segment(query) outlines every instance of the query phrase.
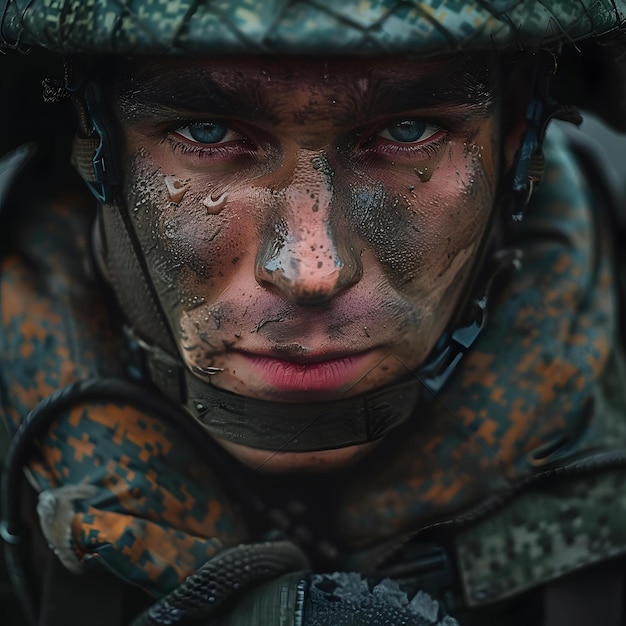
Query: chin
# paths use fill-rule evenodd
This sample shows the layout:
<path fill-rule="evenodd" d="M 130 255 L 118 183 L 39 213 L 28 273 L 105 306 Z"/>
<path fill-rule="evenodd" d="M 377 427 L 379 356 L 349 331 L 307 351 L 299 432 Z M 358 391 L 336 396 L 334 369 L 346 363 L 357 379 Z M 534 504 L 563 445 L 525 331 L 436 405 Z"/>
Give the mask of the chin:
<path fill-rule="evenodd" d="M 272 474 L 316 474 L 330 472 L 342 469 L 357 461 L 370 452 L 380 441 L 376 441 L 336 449 L 305 452 L 282 452 L 253 448 L 215 437 L 217 442 L 241 463 L 258 472 Z"/>

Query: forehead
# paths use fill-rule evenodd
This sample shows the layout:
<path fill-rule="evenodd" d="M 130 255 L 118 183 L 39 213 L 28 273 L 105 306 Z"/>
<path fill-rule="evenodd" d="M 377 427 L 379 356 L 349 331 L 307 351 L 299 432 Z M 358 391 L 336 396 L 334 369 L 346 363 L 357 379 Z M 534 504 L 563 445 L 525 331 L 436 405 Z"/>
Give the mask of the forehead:
<path fill-rule="evenodd" d="M 284 105 L 286 97 L 292 105 L 304 107 L 333 106 L 350 110 L 355 114 L 366 110 L 368 115 L 391 109 L 400 111 L 460 104 L 487 113 L 495 100 L 498 80 L 497 66 L 493 58 L 460 55 L 436 60 L 415 60 L 398 57 L 371 59 L 343 59 L 339 60 L 275 57 L 271 58 L 247 57 L 215 59 L 150 59 L 125 63 L 117 74 L 117 95 L 124 106 L 147 104 L 193 111 L 209 111 L 226 114 L 236 113 L 242 107 L 261 116 Z"/>

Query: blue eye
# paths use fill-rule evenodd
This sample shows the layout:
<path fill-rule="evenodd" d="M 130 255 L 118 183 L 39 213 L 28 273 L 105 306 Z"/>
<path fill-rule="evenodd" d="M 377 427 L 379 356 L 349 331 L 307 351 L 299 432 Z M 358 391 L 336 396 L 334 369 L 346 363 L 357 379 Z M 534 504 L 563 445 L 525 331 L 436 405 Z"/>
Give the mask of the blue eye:
<path fill-rule="evenodd" d="M 401 143 L 416 143 L 427 139 L 442 129 L 437 125 L 426 121 L 416 120 L 403 120 L 388 126 L 379 133 L 381 137 Z"/>
<path fill-rule="evenodd" d="M 222 142 L 226 138 L 230 131 L 229 127 L 225 124 L 210 121 L 206 122 L 194 122 L 176 130 L 178 134 L 191 141 L 203 144 L 214 144 Z"/>

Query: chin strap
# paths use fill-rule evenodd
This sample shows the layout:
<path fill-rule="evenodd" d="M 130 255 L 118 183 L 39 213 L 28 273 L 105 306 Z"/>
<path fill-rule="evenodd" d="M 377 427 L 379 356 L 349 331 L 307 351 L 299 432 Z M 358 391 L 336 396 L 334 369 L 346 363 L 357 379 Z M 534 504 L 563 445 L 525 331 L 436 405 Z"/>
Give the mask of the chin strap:
<path fill-rule="evenodd" d="M 490 260 L 486 277 L 483 282 L 485 286 L 480 294 L 473 299 L 470 305 L 465 325 L 459 325 L 441 336 L 425 363 L 417 370 L 416 374 L 422 383 L 433 395 L 437 395 L 442 390 L 457 366 L 476 341 L 487 321 L 489 300 L 495 284 L 511 272 L 521 268 L 522 258 L 522 251 L 514 248 L 500 250 L 493 254 Z"/>
<path fill-rule="evenodd" d="M 394 384 L 363 394 L 335 400 L 310 403 L 286 403 L 265 401 L 242 396 L 217 388 L 209 380 L 200 378 L 157 346 L 152 346 L 138 338 L 131 329 L 126 329 L 126 337 L 136 361 L 131 372 L 137 377 L 148 377 L 153 384 L 175 401 L 185 405 L 189 413 L 205 426 L 212 435 L 231 442 L 254 448 L 274 451 L 303 452 L 335 449 L 379 440 L 410 417 L 421 396 L 421 385 L 417 376 L 410 374 Z"/>
<path fill-rule="evenodd" d="M 548 125 L 553 118 L 577 124 L 582 123 L 582 117 L 575 107 L 561 104 L 551 96 L 551 82 L 557 71 L 557 57 L 549 51 L 537 55 L 532 81 L 533 92 L 525 114 L 526 127 L 511 173 L 505 180 L 499 195 L 498 210 L 493 211 L 482 246 L 484 250 L 492 246 L 491 239 L 498 224 L 510 220 L 517 222 L 522 220 L 535 188 L 543 178 L 545 163 L 542 147 Z M 472 290 L 479 294 L 467 304 L 461 304 L 461 314 L 446 332 L 440 338 L 428 359 L 418 372 L 421 381 L 434 395 L 440 392 L 465 354 L 475 342 L 486 322 L 487 316 L 489 295 L 495 282 L 510 269 L 520 269 L 522 260 L 521 251 L 514 249 L 497 249 L 484 264 L 481 256 L 476 263 L 473 273 L 480 274 L 477 284 L 483 284 L 482 293 L 477 289 Z"/>

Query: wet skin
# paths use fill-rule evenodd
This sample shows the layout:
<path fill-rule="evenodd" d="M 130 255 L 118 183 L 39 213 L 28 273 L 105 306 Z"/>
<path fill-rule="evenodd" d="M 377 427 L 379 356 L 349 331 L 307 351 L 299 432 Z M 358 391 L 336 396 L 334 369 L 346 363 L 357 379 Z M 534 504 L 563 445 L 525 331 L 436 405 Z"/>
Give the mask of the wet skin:
<path fill-rule="evenodd" d="M 254 59 L 143 62 L 129 69 L 120 82 L 117 108 L 126 143 L 125 200 L 185 363 L 199 376 L 226 390 L 264 400 L 308 402 L 359 394 L 387 384 L 419 366 L 446 327 L 466 286 L 468 275 L 494 201 L 502 149 L 494 68 L 464 58 L 425 62 L 394 59 L 331 61 Z M 272 455 L 272 469 L 333 468 L 363 452 L 358 445 L 349 449 Z M 272 453 L 223 442 L 241 461 L 260 465 Z"/>

